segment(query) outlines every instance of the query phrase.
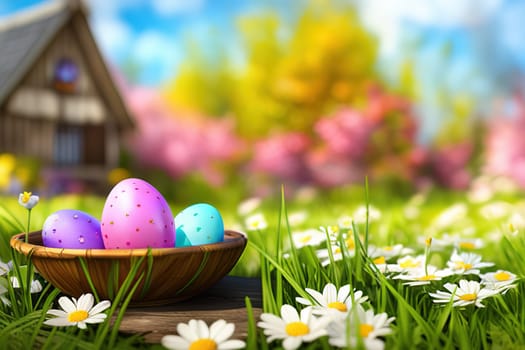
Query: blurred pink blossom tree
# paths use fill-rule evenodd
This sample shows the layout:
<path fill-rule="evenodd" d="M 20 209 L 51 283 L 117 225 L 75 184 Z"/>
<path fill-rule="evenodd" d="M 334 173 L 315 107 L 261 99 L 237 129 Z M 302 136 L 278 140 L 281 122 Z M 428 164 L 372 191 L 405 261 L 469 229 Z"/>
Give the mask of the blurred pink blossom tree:
<path fill-rule="evenodd" d="M 498 175 L 507 176 L 514 180 L 521 187 L 525 189 L 525 99 L 521 96 L 516 95 L 513 99 L 507 102 L 497 110 L 496 116 L 488 121 L 487 134 L 485 141 L 484 167 L 482 171 L 490 175 Z"/>
<path fill-rule="evenodd" d="M 155 91 L 144 88 L 127 88 L 126 93 L 126 99 L 130 108 L 136 119 L 137 127 L 135 133 L 129 137 L 129 147 L 142 165 L 163 169 L 175 179 L 194 172 L 199 172 L 211 185 L 219 185 L 223 183 L 225 175 L 221 168 L 221 163 L 234 161 L 239 155 L 239 150 L 243 149 L 241 140 L 235 136 L 233 121 L 229 119 L 207 119 L 203 117 L 179 115 L 169 108 L 162 96 Z"/>

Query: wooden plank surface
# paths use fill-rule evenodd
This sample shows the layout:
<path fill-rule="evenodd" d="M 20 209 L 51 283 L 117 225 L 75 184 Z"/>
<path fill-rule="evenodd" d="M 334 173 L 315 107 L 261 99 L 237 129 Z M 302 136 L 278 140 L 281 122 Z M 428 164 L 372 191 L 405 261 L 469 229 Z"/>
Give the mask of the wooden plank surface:
<path fill-rule="evenodd" d="M 249 297 L 252 303 L 255 320 L 259 320 L 262 304 L 262 298 L 260 280 L 256 278 L 250 278 L 226 276 L 210 289 L 191 299 L 170 305 L 150 307 L 131 307 L 127 310 L 120 327 L 120 331 L 124 333 L 143 334 L 147 342 L 158 343 L 165 334 L 177 334 L 176 327 L 179 322 L 187 322 L 191 319 L 202 319 L 209 325 L 216 320 L 223 319 L 236 325 L 233 338 L 238 339 L 245 339 L 247 335 L 247 322 L 248 318 L 245 305 L 245 296 Z"/>

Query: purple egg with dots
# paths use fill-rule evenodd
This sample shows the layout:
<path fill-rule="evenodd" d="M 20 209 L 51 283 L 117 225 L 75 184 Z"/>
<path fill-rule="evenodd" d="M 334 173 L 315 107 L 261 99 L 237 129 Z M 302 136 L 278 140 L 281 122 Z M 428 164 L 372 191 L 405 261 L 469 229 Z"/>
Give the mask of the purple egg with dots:
<path fill-rule="evenodd" d="M 102 238 L 106 249 L 164 248 L 174 246 L 175 240 L 175 232 L 172 212 L 166 200 L 156 188 L 144 180 L 136 178 L 129 178 L 123 180 L 114 186 L 107 198 L 104 205 L 101 221 Z"/>
<path fill-rule="evenodd" d="M 67 209 L 63 209 L 55 212 L 46 218 L 42 228 L 42 238 L 44 246 L 55 248 L 82 249 L 104 249 L 104 244 L 101 233 L 101 226 L 98 220 L 92 216 L 79 210 Z"/>
<path fill-rule="evenodd" d="M 176 232 L 176 247 L 192 246 L 206 244 L 221 242 L 224 240 L 224 226 L 222 217 L 217 209 L 212 205 L 205 203 L 199 203 L 190 206 L 181 211 L 175 218 Z"/>

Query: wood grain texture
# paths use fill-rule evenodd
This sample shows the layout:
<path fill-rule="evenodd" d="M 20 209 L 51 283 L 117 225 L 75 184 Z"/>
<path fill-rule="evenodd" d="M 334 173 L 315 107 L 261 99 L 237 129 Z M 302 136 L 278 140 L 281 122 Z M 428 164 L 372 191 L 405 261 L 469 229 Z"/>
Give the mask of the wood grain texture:
<path fill-rule="evenodd" d="M 129 334 L 143 334 L 147 342 L 158 344 L 163 336 L 169 334 L 177 334 L 176 328 L 178 323 L 183 322 L 187 323 L 191 319 L 203 319 L 208 325 L 221 318 L 236 325 L 233 339 L 245 339 L 247 335 L 247 327 L 248 317 L 245 305 L 245 297 L 249 297 L 253 307 L 254 316 L 257 323 L 261 313 L 262 303 L 261 285 L 259 279 L 227 276 L 202 294 L 180 303 L 155 307 L 145 307 L 141 308 L 133 307 L 128 309 L 120 326 L 120 331 Z"/>
<path fill-rule="evenodd" d="M 147 264 L 147 259 L 143 260 L 133 281 L 138 281 L 140 273 L 144 272 L 146 277 L 140 282 L 137 290 L 132 299 L 132 303 L 154 306 L 168 304 L 187 299 L 203 292 L 229 273 L 237 262 L 245 248 L 247 240 L 242 233 L 226 230 L 224 242 L 179 248 L 151 248 L 152 264 L 149 270 Z M 24 233 L 13 236 L 10 242 L 12 247 L 24 255 L 31 255 L 31 259 L 37 271 L 48 281 L 65 294 L 76 297 L 92 291 L 80 262 L 80 258 L 85 260 L 89 274 L 96 290 L 101 299 L 113 299 L 114 293 L 110 287 L 110 280 L 116 279 L 120 288 L 129 272 L 134 261 L 147 255 L 149 249 L 72 249 L 50 248 L 42 245 L 41 230 L 29 234 L 29 243 L 24 242 Z M 147 271 L 149 271 L 149 289 L 145 283 L 148 278 Z"/>

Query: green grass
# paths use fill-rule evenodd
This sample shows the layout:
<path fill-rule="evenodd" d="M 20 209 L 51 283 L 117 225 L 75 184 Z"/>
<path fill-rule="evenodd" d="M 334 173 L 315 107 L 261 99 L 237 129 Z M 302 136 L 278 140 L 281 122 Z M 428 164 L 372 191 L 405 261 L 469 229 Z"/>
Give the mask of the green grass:
<path fill-rule="evenodd" d="M 414 250 L 413 255 L 425 253 L 425 238 L 432 237 L 435 243 L 449 234 L 471 239 L 479 238 L 485 245 L 474 251 L 486 261 L 494 262 L 496 267 L 485 270 L 505 269 L 521 277 L 525 276 L 525 238 L 521 218 L 525 213 L 520 192 L 496 194 L 490 202 L 476 203 L 469 201 L 465 193 L 433 191 L 415 198 L 396 197 L 392 192 L 380 189 L 349 188 L 319 194 L 307 200 L 295 196 L 268 198 L 254 212 L 263 212 L 268 224 L 267 228 L 250 231 L 242 217 L 230 203 L 222 208 L 226 228 L 237 228 L 248 233 L 249 244 L 232 274 L 261 277 L 263 292 L 263 312 L 278 314 L 282 304 L 289 304 L 299 309 L 304 307 L 296 302 L 296 296 L 313 300 L 304 288 L 321 291 L 328 282 L 339 287 L 348 283 L 369 297 L 366 306 L 395 317 L 392 334 L 381 338 L 388 349 L 525 349 L 525 283 L 519 279 L 516 287 L 503 294 L 483 300 L 485 308 L 466 307 L 460 310 L 450 304 L 436 305 L 427 293 L 442 289 L 444 282 L 458 282 L 461 276 L 453 276 L 426 286 L 410 287 L 379 272 L 366 252 L 368 247 L 401 244 Z M 157 345 L 146 344 L 140 336 L 130 336 L 118 333 L 118 327 L 111 328 L 109 322 L 89 327 L 85 331 L 72 328 L 53 328 L 43 325 L 48 308 L 56 308 L 59 291 L 42 281 L 47 286 L 42 293 L 30 294 L 27 288 L 16 289 L 8 288 L 7 298 L 11 301 L 11 307 L 0 303 L 0 344 L 7 344 L 8 349 L 42 348 L 47 349 L 66 349 L 161 348 Z M 20 270 L 27 263 L 9 248 L 9 237 L 25 230 L 26 210 L 18 205 L 16 198 L 3 197 L 0 202 L 0 257 L 2 261 L 15 260 L 14 272 L 27 287 L 34 276 L 30 263 Z M 68 195 L 42 200 L 32 211 L 31 230 L 40 229 L 46 217 L 58 209 L 79 209 L 99 218 L 104 202 L 101 197 Z M 343 260 L 338 260 L 329 249 L 329 264 L 323 266 L 316 254 L 318 250 L 328 247 L 326 242 L 317 246 L 295 247 L 291 238 L 296 231 L 322 227 L 339 226 L 338 242 L 342 245 Z M 356 209 L 363 206 L 369 209 L 364 214 L 370 217 L 375 207 L 381 212 L 380 218 L 354 224 L 350 231 L 356 246 L 348 248 L 341 233 L 345 232 L 337 222 L 342 216 L 354 216 Z M 281 348 L 280 340 L 267 344 L 254 316 L 251 301 L 247 299 L 248 330 L 247 349 Z M 127 283 L 115 294 L 114 303 L 108 312 L 117 327 L 129 302 L 130 292 L 139 285 L 132 285 L 130 276 Z M 452 252 L 451 246 L 439 249 L 438 244 L 431 243 L 428 259 L 435 265 L 443 266 Z M 505 202 L 506 213 L 497 217 L 487 217 L 487 204 Z M 308 349 L 331 349 L 326 337 L 303 346 Z M 306 221 L 299 223 L 291 222 L 290 218 L 298 211 L 306 212 Z M 457 215 L 448 222 L 442 218 L 447 211 L 456 210 Z M 171 204 L 174 214 L 183 208 L 180 204 Z M 147 268 L 142 277 L 147 281 Z"/>

